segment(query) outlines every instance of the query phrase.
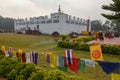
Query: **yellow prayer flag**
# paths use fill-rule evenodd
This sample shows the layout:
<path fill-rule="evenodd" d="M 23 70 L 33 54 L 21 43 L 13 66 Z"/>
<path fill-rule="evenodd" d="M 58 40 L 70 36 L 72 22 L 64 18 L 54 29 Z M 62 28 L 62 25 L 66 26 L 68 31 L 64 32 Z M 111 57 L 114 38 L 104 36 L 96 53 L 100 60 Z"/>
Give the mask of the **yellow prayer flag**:
<path fill-rule="evenodd" d="M 6 46 L 2 45 L 2 54 L 5 55 L 5 47 Z"/>
<path fill-rule="evenodd" d="M 50 66 L 52 67 L 56 67 L 56 55 L 54 54 L 50 54 Z"/>
<path fill-rule="evenodd" d="M 111 75 L 112 79 L 110 80 L 120 80 L 120 74 L 116 74 L 112 73 Z"/>
<path fill-rule="evenodd" d="M 103 61 L 102 50 L 101 49 L 101 45 L 99 43 L 98 45 L 94 45 L 90 46 L 90 55 L 92 60 L 96 60 Z"/>
<path fill-rule="evenodd" d="M 2 51 L 5 51 L 5 47 L 6 46 L 2 45 Z"/>
<path fill-rule="evenodd" d="M 18 52 L 18 57 L 21 58 L 22 56 L 22 49 L 19 49 Z"/>

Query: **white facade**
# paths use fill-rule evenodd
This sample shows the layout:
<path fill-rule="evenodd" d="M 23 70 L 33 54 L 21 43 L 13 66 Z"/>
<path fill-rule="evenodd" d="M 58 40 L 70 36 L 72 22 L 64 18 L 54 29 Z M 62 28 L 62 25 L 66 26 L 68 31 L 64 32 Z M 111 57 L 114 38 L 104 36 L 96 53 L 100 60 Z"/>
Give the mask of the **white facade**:
<path fill-rule="evenodd" d="M 34 17 L 27 19 L 28 18 L 24 19 L 18 19 L 14 21 L 14 28 L 15 32 L 22 31 L 20 32 L 25 33 L 26 30 L 38 30 L 42 33 L 45 34 L 43 33 L 48 34 L 52 34 L 54 32 L 58 32 L 60 34 L 68 34 L 72 32 L 81 33 L 81 31 L 85 31 L 90 30 L 88 31 L 92 30 L 89 28 L 92 28 L 87 25 L 89 24 L 88 20 L 87 20 L 80 18 L 72 17 L 69 15 L 61 12 L 60 7 L 59 10 L 57 13 L 54 13 L 50 14 L 50 17 L 46 16 Z"/>

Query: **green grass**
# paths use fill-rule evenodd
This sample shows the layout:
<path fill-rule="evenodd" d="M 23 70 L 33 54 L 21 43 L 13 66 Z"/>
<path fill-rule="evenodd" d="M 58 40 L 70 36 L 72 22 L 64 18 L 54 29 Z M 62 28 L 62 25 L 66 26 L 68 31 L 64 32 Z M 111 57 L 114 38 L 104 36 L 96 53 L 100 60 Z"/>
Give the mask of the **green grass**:
<path fill-rule="evenodd" d="M 38 63 L 39 61 L 38 65 L 47 70 L 52 70 L 56 68 L 51 68 L 45 61 L 45 53 L 50 52 L 52 52 L 57 55 L 63 55 L 63 50 L 66 50 L 63 48 L 58 48 L 57 46 L 57 42 L 53 41 L 55 40 L 52 36 L 46 35 L 41 35 L 37 36 L 27 35 L 9 34 L 0 34 L 0 46 L 5 45 L 7 51 L 8 49 L 8 47 L 12 47 L 14 52 L 15 52 L 20 48 L 25 52 L 35 51 L 39 53 L 39 58 Z M 79 77 L 81 76 L 86 79 L 89 80 L 111 80 L 111 75 L 106 75 L 102 70 L 99 65 L 97 65 L 97 63 L 95 68 L 87 67 L 86 66 L 86 70 L 83 72 L 74 73 L 70 71 L 66 72 L 66 75 L 74 75 Z M 76 58 L 83 58 L 90 59 L 90 54 L 89 52 L 74 50 L 74 54 Z M 105 61 L 120 62 L 120 56 L 116 55 L 103 54 L 104 60 Z"/>

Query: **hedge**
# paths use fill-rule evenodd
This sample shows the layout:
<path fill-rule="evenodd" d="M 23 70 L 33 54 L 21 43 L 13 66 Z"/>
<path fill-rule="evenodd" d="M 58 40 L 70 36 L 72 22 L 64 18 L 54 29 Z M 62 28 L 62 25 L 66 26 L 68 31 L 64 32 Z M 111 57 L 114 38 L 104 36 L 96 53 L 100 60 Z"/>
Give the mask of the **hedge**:
<path fill-rule="evenodd" d="M 59 41 L 58 43 L 58 47 L 70 49 L 80 50 L 85 51 L 90 51 L 89 48 L 90 44 L 84 44 L 86 43 L 82 44 L 76 43 L 72 43 L 65 41 Z M 111 54 L 120 55 L 120 48 L 118 46 L 114 45 L 112 45 L 102 44 L 101 47 L 103 53 L 106 54 Z"/>

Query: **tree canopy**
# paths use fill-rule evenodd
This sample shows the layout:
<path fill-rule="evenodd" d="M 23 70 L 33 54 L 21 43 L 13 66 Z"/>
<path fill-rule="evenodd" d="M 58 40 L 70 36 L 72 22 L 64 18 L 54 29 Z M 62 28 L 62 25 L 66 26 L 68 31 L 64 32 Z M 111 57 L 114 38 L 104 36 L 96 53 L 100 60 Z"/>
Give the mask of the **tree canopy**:
<path fill-rule="evenodd" d="M 91 22 L 91 30 L 94 31 L 106 31 L 110 29 L 109 25 L 107 24 L 110 24 L 109 21 L 106 21 L 103 25 L 101 20 L 94 20 L 92 21 Z"/>
<path fill-rule="evenodd" d="M 12 30 L 13 32 L 14 28 L 14 19 L 12 18 L 7 18 L 9 17 L 5 18 L 1 16 L 0 17 L 0 32 L 2 30 L 7 31 L 11 31 Z"/>
<path fill-rule="evenodd" d="M 120 22 L 120 0 L 111 0 L 114 2 L 108 5 L 102 5 L 102 9 L 111 11 L 111 13 L 110 14 L 106 14 L 102 13 L 101 15 L 110 20 L 115 20 Z"/>

